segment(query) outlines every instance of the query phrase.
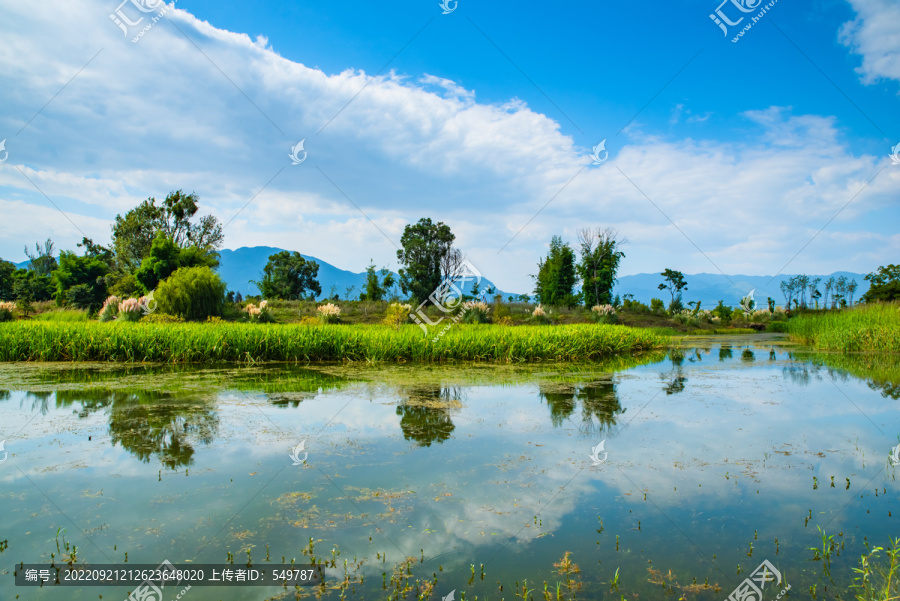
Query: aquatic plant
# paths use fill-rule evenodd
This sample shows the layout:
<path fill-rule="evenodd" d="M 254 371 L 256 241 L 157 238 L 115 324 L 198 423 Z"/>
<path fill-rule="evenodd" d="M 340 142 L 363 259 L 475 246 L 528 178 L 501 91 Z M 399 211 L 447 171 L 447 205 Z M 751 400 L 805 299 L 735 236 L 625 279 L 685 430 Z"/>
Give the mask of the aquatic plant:
<path fill-rule="evenodd" d="M 793 318 L 788 324 L 788 331 L 792 338 L 811 345 L 814 349 L 848 352 L 895 352 L 900 346 L 900 304 L 896 303 L 858 306 L 854 308 L 820 314 L 806 314 Z"/>
<path fill-rule="evenodd" d="M 502 329 L 491 325 L 465 325 L 450 329 L 437 345 L 423 335 L 417 326 L 403 326 L 396 330 L 379 325 L 357 325 L 352 328 L 330 325 L 309 326 L 289 325 L 261 328 L 245 323 L 182 323 L 160 324 L 142 322 L 124 327 L 94 322 L 74 322 L 49 323 L 18 321 L 0 327 L 0 361 L 91 361 L 165 362 L 250 361 L 410 361 L 441 362 L 462 360 L 498 362 L 594 360 L 618 354 L 662 348 L 668 344 L 668 338 L 651 331 L 632 328 L 583 324 L 545 328 L 524 326 Z"/>

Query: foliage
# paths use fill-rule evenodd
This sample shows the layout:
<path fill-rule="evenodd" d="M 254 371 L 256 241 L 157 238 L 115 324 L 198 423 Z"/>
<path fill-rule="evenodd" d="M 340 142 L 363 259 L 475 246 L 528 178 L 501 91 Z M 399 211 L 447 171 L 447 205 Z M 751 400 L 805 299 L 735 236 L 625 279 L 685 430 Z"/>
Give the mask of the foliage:
<path fill-rule="evenodd" d="M 786 322 L 780 321 L 771 321 L 766 326 L 766 331 L 776 333 L 784 333 L 788 331 L 788 326 Z"/>
<path fill-rule="evenodd" d="M 248 313 L 248 320 L 253 323 L 271 323 L 276 322 L 266 300 L 261 300 L 258 306 L 252 303 L 248 304 L 243 310 Z M 206 320 L 209 321 L 211 317 Z"/>
<path fill-rule="evenodd" d="M 441 285 L 443 277 L 441 267 L 442 260 L 450 253 L 455 236 L 444 222 L 433 223 L 430 218 L 422 218 L 414 225 L 406 225 L 401 241 L 402 249 L 397 251 L 398 262 L 405 267 L 399 270 L 401 288 L 404 294 L 408 294 L 413 304 L 417 305 L 425 301 Z"/>
<path fill-rule="evenodd" d="M 53 322 L 84 322 L 88 321 L 89 313 L 83 310 L 61 309 L 49 311 L 34 315 L 34 320 Z"/>
<path fill-rule="evenodd" d="M 571 248 L 558 236 L 553 236 L 550 245 L 550 249 L 547 257 L 538 261 L 538 275 L 531 276 L 535 279 L 535 287 L 534 291 L 542 303 L 550 306 L 571 307 L 578 304 L 578 299 L 572 294 L 576 279 L 575 255 Z"/>
<path fill-rule="evenodd" d="M 462 306 L 463 313 L 461 321 L 468 324 L 485 324 L 491 322 L 488 314 L 490 307 L 487 303 L 480 301 L 466 301 Z"/>
<path fill-rule="evenodd" d="M 16 303 L 9 301 L 0 301 L 0 322 L 12 321 L 15 319 L 14 312 L 16 308 Z"/>
<path fill-rule="evenodd" d="M 663 315 L 666 311 L 664 303 L 661 299 L 653 298 L 650 305 L 650 312 L 657 315 Z"/>
<path fill-rule="evenodd" d="M 410 319 L 409 315 L 412 310 L 411 304 L 391 303 L 388 308 L 383 323 L 398 330 L 400 326 L 404 324 L 409 323 Z"/>
<path fill-rule="evenodd" d="M 720 318 L 720 320 L 726 324 L 731 321 L 733 316 L 734 312 L 730 307 L 724 305 L 724 301 L 720 300 L 717 306 L 711 311 L 714 315 Z"/>
<path fill-rule="evenodd" d="M 87 309 L 93 312 L 100 307 L 108 295 L 104 277 L 108 270 L 108 265 L 98 258 L 87 255 L 79 256 L 69 251 L 61 251 L 58 269 L 52 274 L 56 287 L 55 297 L 58 305 L 68 301 L 77 307 Z M 71 288 L 78 288 L 70 294 Z"/>
<path fill-rule="evenodd" d="M 847 352 L 895 352 L 900 346 L 900 303 L 878 303 L 861 305 L 854 308 L 823 314 L 803 314 L 790 320 L 787 325 L 791 337 L 809 344 L 816 349 Z"/>
<path fill-rule="evenodd" d="M 666 268 L 660 275 L 664 278 L 664 282 L 658 285 L 659 290 L 669 290 L 671 297 L 670 309 L 673 313 L 681 309 L 680 302 L 682 290 L 687 290 L 687 285 L 682 272 Z M 678 303 L 675 302 L 677 297 Z"/>
<path fill-rule="evenodd" d="M 10 301 L 15 299 L 13 288 L 15 280 L 15 276 L 17 269 L 14 263 L 0 259 L 0 301 Z"/>
<path fill-rule="evenodd" d="M 54 248 L 54 244 L 50 238 L 45 241 L 43 249 L 38 242 L 35 245 L 35 253 L 31 254 L 26 245 L 24 252 L 30 261 L 28 269 L 34 271 L 37 275 L 49 277 L 56 268 L 58 264 L 53 254 Z"/>
<path fill-rule="evenodd" d="M 141 319 L 141 323 L 158 324 L 163 324 L 184 323 L 184 319 L 177 316 L 159 312 L 156 312 L 146 315 Z"/>
<path fill-rule="evenodd" d="M 160 283 L 155 293 L 154 297 L 158 304 L 158 308 L 161 312 L 179 316 L 184 319 L 197 320 L 202 320 L 211 315 L 221 315 L 224 307 L 225 284 L 221 280 L 209 267 L 192 267 L 178 269 L 167 279 Z"/>
<path fill-rule="evenodd" d="M 900 300 L 900 265 L 890 264 L 886 266 L 880 266 L 877 271 L 869 274 L 865 276 L 865 280 L 870 281 L 870 288 L 863 297 L 865 303 L 882 302 L 890 302 Z"/>
<path fill-rule="evenodd" d="M 610 304 L 599 305 L 599 304 L 592 307 L 591 312 L 591 316 L 594 321 L 598 323 L 609 324 L 614 324 L 618 322 L 618 319 L 615 308 Z"/>
<path fill-rule="evenodd" d="M 861 556 L 858 568 L 852 568 L 859 575 L 854 578 L 855 584 L 851 586 L 858 591 L 855 596 L 858 601 L 881 601 L 894 600 L 900 598 L 900 538 L 892 540 L 891 546 L 887 551 L 882 547 L 875 547 L 866 555 Z M 880 557 L 881 552 L 885 552 L 884 562 Z"/>
<path fill-rule="evenodd" d="M 100 322 L 105 322 L 112 321 L 116 316 L 118 312 L 118 308 L 120 301 L 118 297 L 113 295 L 106 299 L 98 313 L 98 318 Z"/>
<path fill-rule="evenodd" d="M 156 289 L 160 282 L 168 277 L 178 269 L 193 267 L 208 267 L 214 269 L 218 267 L 218 254 L 197 246 L 180 247 L 175 240 L 160 230 L 154 238 L 147 256 L 143 258 L 139 267 L 133 275 L 138 282 L 143 293 Z"/>
<path fill-rule="evenodd" d="M 325 324 L 330 324 L 339 323 L 341 311 L 341 307 L 331 303 L 327 303 L 327 304 L 317 307 L 318 316 L 320 321 Z"/>
<path fill-rule="evenodd" d="M 603 305 L 612 303 L 611 293 L 616 281 L 616 275 L 621 259 L 626 255 L 618 248 L 625 242 L 618 240 L 616 231 L 610 227 L 604 230 L 586 228 L 579 231 L 580 261 L 577 266 L 577 273 L 582 282 L 582 297 L 585 305 Z"/>
<path fill-rule="evenodd" d="M 275 299 L 300 299 L 306 297 L 308 293 L 313 296 L 319 296 L 321 292 L 321 287 L 317 279 L 319 267 L 318 263 L 304 259 L 299 252 L 282 251 L 269 256 L 260 281 L 254 282 L 259 289 L 262 296 Z"/>
<path fill-rule="evenodd" d="M 208 252 L 220 249 L 224 238 L 222 231 L 222 227 L 214 216 L 208 215 L 202 217 L 195 224 L 191 221 L 198 211 L 198 198 L 196 194 L 184 194 L 180 189 L 170 193 L 160 205 L 156 205 L 156 198 L 150 197 L 124 216 L 118 215 L 112 228 L 112 243 L 116 258 L 126 271 L 134 271 L 139 267 L 143 259 L 148 256 L 157 233 L 161 232 L 181 248 L 193 246 Z"/>
<path fill-rule="evenodd" d="M 642 313 L 644 314 L 651 313 L 651 308 L 642 302 L 633 300 L 632 298 L 623 298 L 621 308 L 622 312 Z"/>
<path fill-rule="evenodd" d="M 24 295 L 30 295 L 31 300 L 36 301 L 43 301 L 53 299 L 53 281 L 50 276 L 44 276 L 33 270 L 23 269 L 19 269 L 14 273 L 12 286 L 13 291 L 12 296 L 17 299 Z"/>
<path fill-rule="evenodd" d="M 116 280 L 114 284 L 108 287 L 109 292 L 113 295 L 123 298 L 146 292 L 134 274 L 127 273 Z M 109 277 L 106 281 L 109 282 Z"/>
<path fill-rule="evenodd" d="M 163 324 L 143 323 L 159 315 L 155 313 L 138 323 L 119 328 L 95 322 L 77 323 L 50 323 L 18 321 L 0 327 L 0 361 L 146 361 L 151 362 L 262 361 L 407 361 L 440 362 L 462 360 L 508 362 L 593 360 L 617 354 L 660 348 L 668 344 L 668 339 L 650 331 L 616 326 L 568 325 L 549 328 L 522 326 L 511 328 L 481 325 L 451 328 L 439 343 L 432 343 L 416 326 L 405 326 L 397 330 L 379 325 L 352 327 L 324 325 L 316 326 L 287 325 L 261 329 L 253 324 L 229 323 L 210 325 L 203 323 Z"/>

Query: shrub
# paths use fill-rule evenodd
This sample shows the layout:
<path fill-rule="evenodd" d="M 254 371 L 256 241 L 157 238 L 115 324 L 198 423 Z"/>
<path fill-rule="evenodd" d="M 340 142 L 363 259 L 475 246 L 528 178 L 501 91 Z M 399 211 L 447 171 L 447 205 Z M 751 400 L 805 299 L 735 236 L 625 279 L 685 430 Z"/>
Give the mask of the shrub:
<path fill-rule="evenodd" d="M 321 322 L 327 324 L 339 323 L 340 321 L 339 317 L 342 309 L 338 306 L 328 302 L 327 304 L 317 307 L 318 316 Z"/>
<path fill-rule="evenodd" d="M 771 332 L 782 333 L 787 332 L 787 323 L 784 321 L 772 321 L 767 324 L 766 331 Z"/>
<path fill-rule="evenodd" d="M 16 304 L 13 302 L 0 302 L 0 322 L 12 321 L 15 319 L 13 311 L 16 309 Z"/>
<path fill-rule="evenodd" d="M 396 329 L 397 329 L 402 325 L 409 322 L 409 317 L 411 310 L 411 304 L 391 303 L 388 308 L 383 323 Z"/>
<path fill-rule="evenodd" d="M 92 306 L 96 306 L 96 296 L 94 288 L 87 284 L 77 284 L 66 290 L 65 297 L 69 305 L 73 306 L 80 309 L 90 310 Z"/>
<path fill-rule="evenodd" d="M 658 315 L 662 315 L 666 313 L 664 302 L 661 299 L 653 298 L 650 305 L 650 312 Z"/>
<path fill-rule="evenodd" d="M 104 302 L 99 312 L 98 317 L 99 321 L 103 322 L 107 322 L 115 319 L 118 312 L 118 308 L 121 300 L 116 296 L 109 296 Z"/>
<path fill-rule="evenodd" d="M 591 308 L 591 317 L 595 322 L 605 324 L 614 324 L 618 322 L 618 317 L 614 306 L 609 304 L 600 305 L 598 304 Z"/>
<path fill-rule="evenodd" d="M 483 324 L 485 323 L 489 323 L 488 311 L 490 310 L 490 306 L 486 303 L 481 301 L 468 301 L 463 304 L 463 312 L 461 321 L 468 324 L 477 323 Z"/>
<path fill-rule="evenodd" d="M 143 296 L 141 299 L 129 298 L 122 301 L 118 304 L 118 319 L 119 319 L 129 322 L 138 322 L 145 313 L 145 299 Z"/>
<path fill-rule="evenodd" d="M 208 316 L 206 320 L 206 323 L 210 324 L 217 325 L 225 323 L 223 319 L 221 317 L 217 316 Z"/>
<path fill-rule="evenodd" d="M 261 300 L 258 306 L 252 303 L 248 304 L 244 309 L 248 316 L 249 321 L 255 323 L 273 323 L 275 320 L 266 300 Z"/>
<path fill-rule="evenodd" d="M 721 322 L 728 323 L 732 318 L 733 313 L 731 308 L 724 305 L 723 301 L 721 299 L 713 310 L 712 313 L 720 318 Z"/>
<path fill-rule="evenodd" d="M 635 313 L 650 313 L 651 309 L 645 304 L 641 302 L 626 298 L 622 302 L 622 306 L 621 308 L 623 312 L 625 311 Z"/>
<path fill-rule="evenodd" d="M 221 316 L 224 308 L 225 285 L 218 276 L 208 267 L 179 268 L 168 278 L 160 283 L 155 293 L 155 299 L 161 312 L 179 316 L 185 319 L 202 320 L 211 315 Z"/>

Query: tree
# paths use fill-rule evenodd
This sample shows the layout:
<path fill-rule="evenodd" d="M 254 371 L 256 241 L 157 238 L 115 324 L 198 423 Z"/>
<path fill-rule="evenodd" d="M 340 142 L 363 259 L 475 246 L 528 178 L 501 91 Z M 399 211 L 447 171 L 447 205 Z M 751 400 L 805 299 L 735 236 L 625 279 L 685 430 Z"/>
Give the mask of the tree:
<path fill-rule="evenodd" d="M 198 198 L 196 194 L 184 194 L 180 189 L 170 193 L 159 207 L 154 197 L 149 198 L 123 216 L 117 215 L 112 230 L 112 244 L 117 259 L 124 270 L 131 272 L 137 269 L 143 260 L 149 253 L 157 232 L 161 231 L 174 241 L 176 245 L 183 248 L 194 246 L 207 251 L 214 251 L 220 249 L 224 238 L 222 227 L 214 216 L 208 215 L 201 217 L 197 223 L 191 222 L 198 210 Z"/>
<path fill-rule="evenodd" d="M 578 303 L 577 297 L 572 293 L 576 280 L 575 254 L 569 246 L 563 242 L 560 236 L 552 236 L 549 253 L 545 259 L 541 259 L 538 264 L 538 275 L 532 276 L 537 284 L 534 291 L 539 298 L 541 303 L 551 306 L 573 306 Z"/>
<path fill-rule="evenodd" d="M 660 275 L 664 278 L 665 282 L 658 285 L 659 290 L 669 290 L 671 297 L 670 309 L 676 308 L 676 299 L 680 302 L 682 290 L 686 290 L 688 285 L 685 280 L 682 272 L 667 268 Z"/>
<path fill-rule="evenodd" d="M 49 237 L 45 242 L 42 249 L 39 243 L 35 243 L 35 254 L 31 254 L 26 246 L 24 252 L 29 259 L 30 263 L 28 268 L 35 271 L 38 275 L 45 276 L 50 276 L 53 271 L 57 268 L 57 260 L 53 257 L 54 244 Z"/>
<path fill-rule="evenodd" d="M 828 300 L 835 283 L 835 278 L 832 276 L 825 281 L 824 288 L 825 291 L 823 297 L 823 308 L 828 309 Z"/>
<path fill-rule="evenodd" d="M 62 305 L 68 300 L 67 292 L 70 288 L 82 285 L 87 288 L 79 288 L 74 294 L 79 306 L 93 311 L 99 308 L 107 297 L 107 290 L 104 276 L 108 273 L 108 265 L 98 258 L 89 256 L 79 256 L 70 251 L 61 251 L 58 269 L 53 272 L 53 279 L 56 289 L 54 293 L 57 304 Z"/>
<path fill-rule="evenodd" d="M 378 275 L 375 270 L 375 264 L 371 262 L 366 271 L 366 288 L 365 292 L 361 294 L 361 300 L 372 301 L 378 301 L 382 300 L 386 292 L 379 281 Z"/>
<path fill-rule="evenodd" d="M 863 297 L 863 300 L 867 303 L 880 302 L 890 302 L 900 300 L 900 265 L 888 264 L 890 265 L 879 267 L 876 272 L 870 273 L 864 277 L 866 281 L 870 282 L 870 287 Z"/>
<path fill-rule="evenodd" d="M 182 247 L 160 229 L 156 234 L 148 254 L 142 261 L 139 268 L 135 271 L 134 276 L 140 284 L 144 293 L 156 289 L 160 281 L 164 280 L 177 270 L 186 267 L 207 267 L 214 269 L 218 267 L 218 253 L 195 246 Z"/>
<path fill-rule="evenodd" d="M 190 267 L 176 270 L 170 277 L 160 283 L 154 296 L 160 312 L 180 316 L 185 319 L 201 320 L 211 316 L 221 316 L 224 308 L 226 286 L 217 275 L 208 267 Z"/>
<path fill-rule="evenodd" d="M 582 295 L 586 306 L 611 304 L 612 290 L 616 281 L 616 274 L 621 260 L 625 255 L 619 248 L 626 241 L 619 241 L 617 231 L 611 228 L 602 229 L 582 228 L 578 232 L 581 260 L 577 267 L 578 275 L 582 282 Z"/>
<path fill-rule="evenodd" d="M 15 300 L 14 288 L 15 280 L 15 276 L 17 269 L 13 263 L 0 259 L 0 301 L 10 301 Z"/>
<path fill-rule="evenodd" d="M 321 295 L 321 287 L 317 279 L 319 266 L 317 262 L 305 260 L 298 252 L 281 251 L 270 256 L 259 281 L 252 282 L 259 288 L 261 295 L 265 298 L 292 299 L 299 299 L 305 297 L 308 290 L 316 296 Z"/>
<path fill-rule="evenodd" d="M 407 224 L 401 239 L 402 249 L 397 251 L 398 262 L 405 267 L 399 270 L 401 289 L 417 304 L 424 302 L 429 296 L 439 288 L 445 276 L 451 276 L 458 271 L 442 272 L 442 260 L 450 253 L 455 236 L 444 222 L 433 223 L 430 218 L 422 218 L 414 225 Z"/>

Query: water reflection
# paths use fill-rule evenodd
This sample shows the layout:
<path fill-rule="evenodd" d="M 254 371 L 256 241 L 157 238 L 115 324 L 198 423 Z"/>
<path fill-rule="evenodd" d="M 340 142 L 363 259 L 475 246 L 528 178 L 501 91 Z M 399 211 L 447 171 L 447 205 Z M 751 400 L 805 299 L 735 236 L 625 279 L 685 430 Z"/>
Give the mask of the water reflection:
<path fill-rule="evenodd" d="M 582 432 L 592 435 L 607 430 L 616 424 L 616 416 L 624 411 L 619 400 L 616 389 L 617 383 L 612 378 L 576 384 L 544 384 L 539 386 L 540 397 L 549 407 L 551 421 L 554 427 L 559 427 L 573 416 L 577 407 L 581 404 L 581 423 L 579 427 Z"/>
<path fill-rule="evenodd" d="M 429 447 L 433 443 L 441 443 L 449 439 L 455 427 L 451 419 L 451 410 L 460 408 L 464 400 L 464 393 L 461 387 L 422 386 L 414 387 L 404 387 L 399 390 L 399 396 L 402 400 L 396 409 L 396 414 L 401 417 L 400 426 L 406 440 L 414 441 L 420 446 Z"/>
<path fill-rule="evenodd" d="M 109 409 L 109 432 L 113 445 L 119 445 L 143 462 L 148 463 L 154 455 L 165 467 L 173 470 L 192 464 L 196 444 L 210 445 L 218 432 L 219 419 L 211 404 L 205 401 L 175 396 L 171 394 L 147 391 L 132 392 L 120 391 L 88 390 L 75 391 L 65 390 L 56 392 L 56 403 L 59 408 L 79 404 L 78 416 L 84 418 L 94 412 Z"/>
<path fill-rule="evenodd" d="M 660 376 L 666 383 L 664 389 L 667 395 L 671 395 L 680 393 L 684 391 L 687 380 L 683 373 L 683 367 L 685 359 L 685 353 L 680 350 L 674 350 L 670 352 L 669 357 L 673 368 L 667 373 L 660 374 Z M 697 357 L 700 357 L 699 349 L 695 349 L 695 357 L 690 360 L 695 361 Z"/>

